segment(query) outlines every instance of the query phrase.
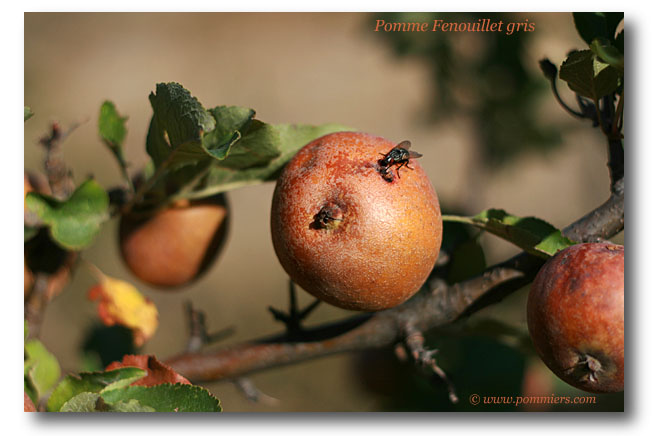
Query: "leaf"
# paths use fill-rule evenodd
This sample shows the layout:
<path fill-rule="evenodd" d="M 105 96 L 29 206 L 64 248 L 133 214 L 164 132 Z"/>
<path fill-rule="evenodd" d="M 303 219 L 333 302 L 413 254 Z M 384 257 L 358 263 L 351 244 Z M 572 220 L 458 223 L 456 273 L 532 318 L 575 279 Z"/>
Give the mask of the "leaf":
<path fill-rule="evenodd" d="M 34 114 L 29 107 L 25 106 L 24 107 L 24 121 L 26 121 L 34 115 Z"/>
<path fill-rule="evenodd" d="M 202 138 L 202 146 L 206 153 L 215 159 L 222 160 L 227 158 L 232 152 L 232 146 L 241 139 L 253 120 L 256 111 L 251 109 L 234 106 L 220 106 L 210 110 L 216 122 L 216 128 L 210 132 L 205 133 Z M 274 149 L 274 154 L 266 160 L 269 160 L 277 155 Z"/>
<path fill-rule="evenodd" d="M 281 146 L 279 133 L 275 126 L 267 124 L 257 120 L 253 120 L 249 129 L 243 136 L 230 147 L 229 154 L 226 159 L 217 163 L 218 166 L 234 169 L 244 169 L 264 166 L 280 155 Z"/>
<path fill-rule="evenodd" d="M 128 400 L 127 402 L 121 401 L 111 404 L 109 411 L 114 412 L 127 412 L 131 413 L 138 412 L 157 412 L 154 408 L 144 405 L 143 405 L 136 400 Z"/>
<path fill-rule="evenodd" d="M 109 386 L 115 383 L 125 386 L 133 382 L 146 375 L 146 371 L 138 368 L 127 367 L 103 372 L 81 373 L 78 375 L 68 375 L 59 383 L 49 398 L 47 404 L 47 410 L 56 412 L 60 410 L 65 403 L 73 397 L 84 392 L 98 393 Z"/>
<path fill-rule="evenodd" d="M 606 39 L 594 39 L 590 45 L 591 50 L 599 59 L 615 68 L 622 76 L 624 72 L 624 57 L 622 52 L 620 51 Z"/>
<path fill-rule="evenodd" d="M 219 400 L 202 387 L 198 386 L 183 384 L 161 384 L 159 385 L 150 387 L 140 386 L 130 386 L 126 388 L 105 392 L 101 394 L 102 398 L 108 403 L 112 404 L 121 401 L 137 400 L 140 404 L 154 408 L 158 412 L 220 412 L 221 408 Z"/>
<path fill-rule="evenodd" d="M 106 403 L 98 393 L 84 392 L 75 396 L 68 401 L 61 407 L 60 412 L 154 412 L 155 409 L 140 404 L 137 400 L 121 401 L 111 404 Z"/>
<path fill-rule="evenodd" d="M 178 155 L 176 153 L 174 164 L 178 166 L 194 163 L 206 155 L 200 144 L 203 133 L 214 130 L 216 123 L 214 118 L 190 92 L 177 83 L 158 83 L 155 92 L 150 94 L 149 99 L 154 112 L 147 140 L 147 151 L 157 166 L 162 165 L 177 148 L 182 147 L 184 151 Z"/>
<path fill-rule="evenodd" d="M 467 223 L 496 235 L 516 245 L 528 253 L 544 258 L 549 258 L 564 248 L 576 243 L 562 235 L 561 231 L 545 221 L 535 217 L 518 217 L 510 214 L 500 209 L 488 209 L 473 217 L 464 217 L 444 215 L 442 220 Z"/>
<path fill-rule="evenodd" d="M 596 12 L 592 13 L 588 12 L 575 12 L 573 15 L 576 28 L 580 36 L 587 44 L 591 44 L 595 38 L 606 38 L 610 40 L 614 39 L 616 30 L 618 25 L 625 15 L 621 12 Z"/>
<path fill-rule="evenodd" d="M 603 96 L 612 94 L 618 87 L 619 83 L 619 75 L 617 70 L 606 63 L 598 59 L 591 50 L 582 50 L 571 53 L 561 66 L 560 71 L 560 78 L 565 81 L 572 90 L 581 96 L 589 98 L 595 101 L 599 100 Z"/>
<path fill-rule="evenodd" d="M 258 121 L 251 129 L 255 113 L 252 109 L 234 106 L 219 106 L 208 111 L 186 90 L 177 84 L 158 84 L 156 94 L 151 94 L 151 102 L 154 112 L 147 140 L 147 149 L 156 165 L 166 165 L 169 172 L 190 165 L 197 165 L 209 160 L 226 161 L 225 165 L 235 169 L 263 165 L 279 155 L 276 145 L 265 138 L 253 141 L 252 138 L 266 125 Z"/>
<path fill-rule="evenodd" d="M 177 373 L 170 367 L 159 361 L 155 356 L 149 355 L 125 355 L 121 362 L 114 362 L 107 366 L 106 370 L 110 370 L 127 366 L 140 368 L 148 371 L 146 376 L 132 383 L 133 386 L 139 385 L 142 386 L 152 386 L 165 383 L 174 383 L 191 384 L 189 380 Z"/>
<path fill-rule="evenodd" d="M 210 171 L 206 182 L 202 190 L 190 193 L 192 197 L 208 196 L 245 186 L 275 180 L 286 163 L 306 144 L 322 136 L 339 131 L 351 131 L 355 129 L 336 124 L 326 124 L 318 126 L 280 124 L 282 125 L 270 125 L 262 135 L 266 135 L 270 138 L 276 136 L 280 154 L 264 166 L 237 170 L 220 166 L 216 166 Z"/>
<path fill-rule="evenodd" d="M 56 384 L 61 374 L 61 370 L 58 362 L 55 356 L 49 352 L 39 340 L 35 339 L 25 341 L 25 353 L 24 370 L 26 379 L 36 392 L 36 399 L 41 397 Z"/>
<path fill-rule="evenodd" d="M 49 227 L 52 238 L 64 248 L 78 251 L 90 245 L 96 235 L 99 231 L 102 223 L 109 218 L 108 212 L 109 198 L 105 190 L 91 178 L 79 186 L 68 200 L 61 201 L 49 196 L 32 192 L 27 194 L 25 202 L 27 209 L 37 215 L 43 223 Z"/>
<path fill-rule="evenodd" d="M 158 312 L 156 306 L 149 299 L 145 297 L 130 283 L 109 277 L 96 269 L 95 273 L 98 277 L 99 283 L 91 288 L 88 295 L 91 301 L 99 299 L 98 313 L 103 323 L 108 326 L 119 324 L 132 330 L 135 347 L 142 346 L 155 332 L 158 326 Z"/>
<path fill-rule="evenodd" d="M 98 411 L 96 407 L 100 398 L 100 394 L 96 393 L 88 392 L 83 392 L 73 397 L 65 403 L 62 406 L 58 411 L 61 412 L 96 412 Z"/>
<path fill-rule="evenodd" d="M 114 104 L 110 101 L 105 101 L 101 107 L 98 122 L 98 129 L 100 137 L 112 148 L 122 147 L 127 131 L 125 124 L 127 117 L 121 117 L 117 111 Z"/>

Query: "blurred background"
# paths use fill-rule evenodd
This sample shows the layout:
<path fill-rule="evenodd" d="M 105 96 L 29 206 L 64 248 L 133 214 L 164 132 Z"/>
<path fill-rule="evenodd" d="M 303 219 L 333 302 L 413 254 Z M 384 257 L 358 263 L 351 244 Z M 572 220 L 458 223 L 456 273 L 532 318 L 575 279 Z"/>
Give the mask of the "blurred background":
<path fill-rule="evenodd" d="M 437 191 L 444 213 L 472 214 L 493 206 L 517 215 L 538 216 L 561 228 L 606 200 L 609 190 L 605 141 L 600 131 L 567 115 L 557 104 L 537 64 L 545 56 L 558 66 L 570 50 L 583 47 L 570 14 L 550 13 L 488 14 L 261 13 L 25 13 L 25 103 L 36 115 L 25 124 L 25 169 L 42 170 L 44 155 L 38 141 L 56 120 L 64 127 L 81 123 L 62 147 L 78 183 L 91 174 L 106 188 L 121 185 L 120 171 L 97 135 L 97 116 L 103 100 L 113 100 L 121 114 L 129 117 L 126 156 L 134 172 L 146 164 L 145 138 L 152 111 L 147 97 L 158 82 L 178 81 L 206 106 L 235 105 L 255 108 L 258 119 L 271 123 L 339 123 L 396 141 L 410 139 Z M 432 385 L 409 367 L 396 361 L 391 350 L 340 355 L 258 373 L 250 378 L 265 393 L 280 400 L 275 404 L 252 404 L 229 382 L 206 383 L 227 411 L 385 411 L 481 410 L 468 405 L 468 395 L 589 395 L 559 382 L 535 356 L 528 341 L 524 310 L 527 288 L 496 305 L 427 338 L 439 350 L 438 361 L 451 377 L 462 402 L 451 406 L 444 387 Z M 117 221 L 105 225 L 95 244 L 82 255 L 109 275 L 130 281 L 158 305 L 161 325 L 153 338 L 138 352 L 154 354 L 162 360 L 181 351 L 186 344 L 185 299 L 206 311 L 210 331 L 234 325 L 237 332 L 218 346 L 282 331 L 265 308 L 287 308 L 287 279 L 274 253 L 269 234 L 269 208 L 274 185 L 270 183 L 229 192 L 232 220 L 227 244 L 220 258 L 203 277 L 182 291 L 159 291 L 137 281 L 121 262 L 117 242 Z M 42 341 L 59 359 L 64 371 L 76 372 L 94 366 L 94 349 L 122 343 L 119 330 L 97 329 L 96 305 L 85 298 L 95 279 L 81 266 L 67 289 L 49 305 L 42 331 Z M 433 18 L 455 21 L 497 20 L 536 23 L 534 32 L 496 33 L 374 33 L 376 20 L 432 22 Z M 444 244 L 456 245 L 475 240 L 475 247 L 464 255 L 473 270 L 515 254 L 517 250 L 502 240 L 453 227 Z M 623 410 L 623 394 L 599 396 L 593 406 L 554 406 L 551 410 Z M 312 325 L 349 316 L 348 312 L 322 304 L 306 323 Z M 561 94 L 572 104 L 575 98 L 560 81 Z M 499 406 L 485 410 L 525 410 L 511 406 Z M 301 290 L 301 305 L 313 300 Z M 458 278 L 475 272 L 459 271 Z"/>

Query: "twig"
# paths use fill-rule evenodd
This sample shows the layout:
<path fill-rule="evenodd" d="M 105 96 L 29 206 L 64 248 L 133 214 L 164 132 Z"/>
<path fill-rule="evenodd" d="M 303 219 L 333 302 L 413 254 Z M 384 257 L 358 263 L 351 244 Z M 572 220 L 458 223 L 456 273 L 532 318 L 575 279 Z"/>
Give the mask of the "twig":
<path fill-rule="evenodd" d="M 404 330 L 409 325 L 422 332 L 451 322 L 471 312 L 470 307 L 479 310 L 530 283 L 543 261 L 524 253 L 489 268 L 482 275 L 451 286 L 440 283 L 430 292 L 421 292 L 404 304 L 395 308 L 373 314 L 360 314 L 338 322 L 304 330 L 303 339 L 291 341 L 286 333 L 228 347 L 217 351 L 205 353 L 184 353 L 170 358 L 167 363 L 190 380 L 201 381 L 232 379 L 258 371 L 339 353 L 392 346 L 404 340 Z M 564 234 L 573 240 L 584 242 L 609 238 L 623 229 L 624 216 L 623 207 L 624 192 L 622 179 L 615 185 L 611 198 L 602 205 L 565 229 Z"/>
<path fill-rule="evenodd" d="M 45 311 L 48 301 L 47 291 L 49 278 L 48 274 L 39 272 L 35 274 L 35 279 L 28 299 L 25 303 L 24 312 L 24 316 L 28 323 L 30 336 L 33 337 L 38 338 L 40 334 L 40 329 L 44 319 Z"/>
<path fill-rule="evenodd" d="M 271 406 L 279 403 L 281 401 L 279 399 L 272 397 L 264 393 L 255 386 L 253 382 L 249 379 L 243 377 L 234 380 L 233 382 L 235 385 L 250 402 L 256 403 L 260 403 Z"/>
<path fill-rule="evenodd" d="M 414 326 L 408 325 L 405 330 L 407 335 L 405 340 L 405 344 L 413 358 L 414 362 L 420 369 L 424 370 L 428 369 L 431 375 L 436 377 L 447 386 L 450 401 L 454 404 L 458 402 L 458 397 L 455 390 L 455 387 L 444 371 L 438 366 L 434 356 L 438 350 L 430 350 L 425 347 L 425 339 L 421 331 L 417 330 Z"/>
<path fill-rule="evenodd" d="M 294 283 L 290 280 L 288 289 L 289 295 L 289 313 L 285 313 L 272 307 L 268 307 L 268 309 L 276 320 L 280 321 L 285 324 L 289 338 L 293 338 L 297 339 L 303 334 L 304 330 L 301 323 L 322 301 L 318 299 L 299 312 L 295 287 Z"/>
<path fill-rule="evenodd" d="M 52 194 L 55 198 L 62 199 L 68 198 L 75 189 L 71 171 L 63 159 L 61 153 L 61 144 L 69 135 L 81 125 L 81 123 L 75 123 L 71 125 L 67 131 L 63 132 L 58 122 L 52 122 L 50 134 L 41 138 L 39 142 L 46 150 L 46 158 L 44 164 L 45 169 Z"/>
<path fill-rule="evenodd" d="M 235 328 L 231 326 L 214 333 L 209 334 L 206 327 L 206 320 L 204 312 L 194 309 L 190 301 L 184 302 L 184 308 L 189 330 L 189 336 L 187 341 L 186 352 L 191 353 L 199 352 L 206 344 L 218 342 L 234 334 Z"/>

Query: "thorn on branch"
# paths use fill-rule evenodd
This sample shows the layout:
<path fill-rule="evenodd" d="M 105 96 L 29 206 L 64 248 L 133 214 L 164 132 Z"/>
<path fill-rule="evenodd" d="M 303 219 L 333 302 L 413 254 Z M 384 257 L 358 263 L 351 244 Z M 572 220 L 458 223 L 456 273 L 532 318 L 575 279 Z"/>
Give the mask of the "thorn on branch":
<path fill-rule="evenodd" d="M 186 301 L 184 304 L 184 309 L 189 329 L 189 337 L 187 343 L 186 351 L 189 353 L 195 353 L 201 350 L 204 345 L 220 341 L 234 334 L 235 328 L 231 326 L 214 333 L 209 334 L 206 327 L 206 320 L 204 312 L 194 309 L 190 301 Z"/>
<path fill-rule="evenodd" d="M 239 378 L 232 381 L 238 389 L 247 399 L 249 401 L 253 403 L 259 403 L 271 406 L 278 404 L 280 400 L 274 397 L 268 395 L 259 390 L 250 379 L 244 378 Z"/>
<path fill-rule="evenodd" d="M 303 332 L 303 327 L 301 326 L 301 322 L 310 315 L 319 304 L 320 304 L 321 300 L 317 299 L 302 310 L 299 311 L 298 307 L 295 286 L 291 279 L 289 282 L 289 312 L 286 313 L 273 307 L 268 307 L 275 320 L 279 321 L 285 324 L 287 332 L 290 337 L 294 337 Z"/>
<path fill-rule="evenodd" d="M 425 339 L 422 332 L 408 324 L 404 329 L 406 332 L 405 345 L 416 366 L 441 382 L 446 385 L 451 403 L 456 404 L 459 400 L 455 391 L 455 387 L 443 369 L 437 365 L 434 355 L 439 351 L 435 349 L 429 350 L 424 346 Z M 395 349 L 398 357 L 399 355 L 398 351 Z"/>

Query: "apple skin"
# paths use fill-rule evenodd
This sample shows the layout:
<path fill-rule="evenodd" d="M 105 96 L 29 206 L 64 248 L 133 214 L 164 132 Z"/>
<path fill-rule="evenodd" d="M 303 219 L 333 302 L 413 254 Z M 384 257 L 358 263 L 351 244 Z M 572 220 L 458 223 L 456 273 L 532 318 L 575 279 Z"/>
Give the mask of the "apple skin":
<path fill-rule="evenodd" d="M 442 222 L 438 198 L 430 181 L 417 160 L 410 160 L 411 169 L 400 168 L 400 179 L 393 168 L 388 172 L 394 176 L 388 181 L 377 162 L 397 144 L 383 138 L 359 132 L 340 132 L 321 137 L 304 146 L 286 166 L 278 179 L 272 202 L 271 217 L 272 242 L 279 261 L 292 280 L 315 297 L 340 308 L 362 311 L 378 311 L 399 305 L 416 293 L 428 277 L 438 256 L 442 238 Z M 335 219 L 321 221 L 321 213 L 325 213 Z"/>
<path fill-rule="evenodd" d="M 527 319 L 530 336 L 539 355 L 548 367 L 559 377 L 571 385 L 585 391 L 597 393 L 619 392 L 624 390 L 624 246 L 607 243 L 587 243 L 572 246 L 560 251 L 541 268 L 532 285 L 527 302 Z"/>
<path fill-rule="evenodd" d="M 229 209 L 224 194 L 207 199 L 192 201 L 183 200 L 163 210 L 147 216 L 131 215 L 122 215 L 119 226 L 119 237 L 121 253 L 125 263 L 134 275 L 144 282 L 161 289 L 172 289 L 179 288 L 192 282 L 200 277 L 214 261 L 222 249 L 227 235 L 229 216 Z"/>

